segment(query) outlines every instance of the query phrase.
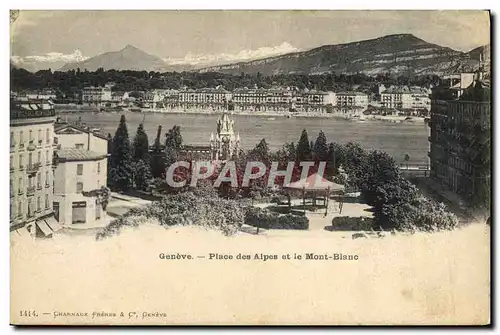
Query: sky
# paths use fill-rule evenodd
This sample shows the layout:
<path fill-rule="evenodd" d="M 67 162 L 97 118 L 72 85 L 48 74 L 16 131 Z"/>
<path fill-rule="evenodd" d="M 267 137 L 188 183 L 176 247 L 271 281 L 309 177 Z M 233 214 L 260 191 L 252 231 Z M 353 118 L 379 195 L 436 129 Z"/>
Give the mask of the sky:
<path fill-rule="evenodd" d="M 391 34 L 410 33 L 428 42 L 462 51 L 468 51 L 476 47 L 489 43 L 490 30 L 488 13 L 483 11 L 22 11 L 16 21 L 11 24 L 11 56 L 16 61 L 63 62 L 79 61 L 106 52 L 119 50 L 130 44 L 148 53 L 162 58 L 171 64 L 198 64 L 256 59 L 280 54 L 309 49 L 323 45 L 345 43 L 374 38 Z"/>

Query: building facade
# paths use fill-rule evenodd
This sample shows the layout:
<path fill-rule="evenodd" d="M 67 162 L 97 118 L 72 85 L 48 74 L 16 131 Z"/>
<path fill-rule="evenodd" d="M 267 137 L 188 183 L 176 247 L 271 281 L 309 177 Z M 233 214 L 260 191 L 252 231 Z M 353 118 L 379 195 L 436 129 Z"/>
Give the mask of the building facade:
<path fill-rule="evenodd" d="M 100 153 L 78 148 L 57 149 L 56 154 L 56 165 L 54 177 L 54 215 L 56 220 L 63 226 L 74 228 L 86 228 L 100 226 L 104 226 L 107 222 L 105 207 L 103 204 L 107 179 L 107 154 Z"/>
<path fill-rule="evenodd" d="M 360 92 L 342 92 L 336 94 L 336 106 L 339 108 L 358 108 L 363 109 L 367 108 L 368 104 L 368 95 L 364 93 Z"/>
<path fill-rule="evenodd" d="M 86 104 L 95 105 L 100 105 L 112 101 L 112 94 L 111 87 L 107 86 L 103 87 L 96 87 L 90 86 L 92 87 L 85 87 L 82 91 L 82 103 Z"/>
<path fill-rule="evenodd" d="M 82 125 L 78 125 L 56 122 L 54 139 L 56 143 L 54 183 L 54 214 L 56 219 L 62 226 L 74 228 L 89 228 L 103 226 L 108 223 L 105 209 L 107 178 L 108 141 L 106 137 Z"/>
<path fill-rule="evenodd" d="M 427 89 L 418 87 L 391 87 L 380 94 L 381 103 L 382 107 L 392 109 L 407 109 L 424 110 L 422 109 L 430 110 L 430 105 L 431 101 L 430 97 L 430 93 Z"/>
<path fill-rule="evenodd" d="M 27 234 L 33 237 L 50 237 L 53 231 L 57 231 L 60 227 L 54 220 L 52 203 L 53 199 L 53 143 L 55 112 L 51 105 L 44 102 L 31 102 L 27 104 L 19 102 L 11 102 L 10 121 L 10 229 L 21 234 Z"/>
<path fill-rule="evenodd" d="M 430 160 L 431 177 L 443 186 L 456 194 L 465 201 L 489 201 L 488 191 L 490 187 L 491 169 L 491 159 L 490 155 L 491 141 L 491 102 L 479 99 L 448 100 L 432 100 L 429 138 L 430 146 L 429 156 Z"/>

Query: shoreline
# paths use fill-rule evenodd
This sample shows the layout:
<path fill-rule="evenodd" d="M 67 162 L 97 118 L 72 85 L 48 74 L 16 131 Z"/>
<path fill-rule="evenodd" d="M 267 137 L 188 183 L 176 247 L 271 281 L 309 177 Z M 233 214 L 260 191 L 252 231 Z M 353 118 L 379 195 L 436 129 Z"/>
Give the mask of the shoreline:
<path fill-rule="evenodd" d="M 371 115 L 364 115 L 357 117 L 353 117 L 353 114 L 344 114 L 320 112 L 301 112 L 297 113 L 273 111 L 219 111 L 187 110 L 174 109 L 168 110 L 157 110 L 143 109 L 139 112 L 130 110 L 98 112 L 97 111 L 76 109 L 71 111 L 65 110 L 58 112 L 61 114 L 90 113 L 107 113 L 116 114 L 126 112 L 130 113 L 153 114 L 197 115 L 221 115 L 224 113 L 229 113 L 230 115 L 243 116 L 253 116 L 273 118 L 275 117 L 292 118 L 312 118 L 339 119 L 361 123 L 368 121 L 409 124 L 416 124 L 420 125 L 425 123 L 425 118 L 421 117 L 411 117 L 411 120 L 407 120 L 405 116 L 393 116 Z"/>

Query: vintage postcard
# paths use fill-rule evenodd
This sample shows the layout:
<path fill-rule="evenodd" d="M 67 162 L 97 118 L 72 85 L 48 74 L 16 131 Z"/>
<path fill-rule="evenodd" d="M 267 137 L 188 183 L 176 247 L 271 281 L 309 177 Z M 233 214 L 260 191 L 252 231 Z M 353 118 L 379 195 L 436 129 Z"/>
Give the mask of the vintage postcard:
<path fill-rule="evenodd" d="M 165 11 L 114 11 L 10 10 L 10 175 L 11 325 L 490 325 L 491 158 L 490 19 L 489 11 Z"/>

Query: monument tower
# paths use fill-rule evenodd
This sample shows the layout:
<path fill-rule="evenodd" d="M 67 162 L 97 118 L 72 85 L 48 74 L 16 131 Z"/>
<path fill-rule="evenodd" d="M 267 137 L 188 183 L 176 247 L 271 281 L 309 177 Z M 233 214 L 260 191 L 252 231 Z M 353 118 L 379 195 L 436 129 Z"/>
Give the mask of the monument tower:
<path fill-rule="evenodd" d="M 224 113 L 221 118 L 218 119 L 217 124 L 217 131 L 216 136 L 212 133 L 210 138 L 211 158 L 212 160 L 221 161 L 225 161 L 230 160 L 233 156 L 237 155 L 240 147 L 240 138 L 239 133 L 235 135 L 234 128 L 234 120 L 230 119 L 227 113 Z"/>

